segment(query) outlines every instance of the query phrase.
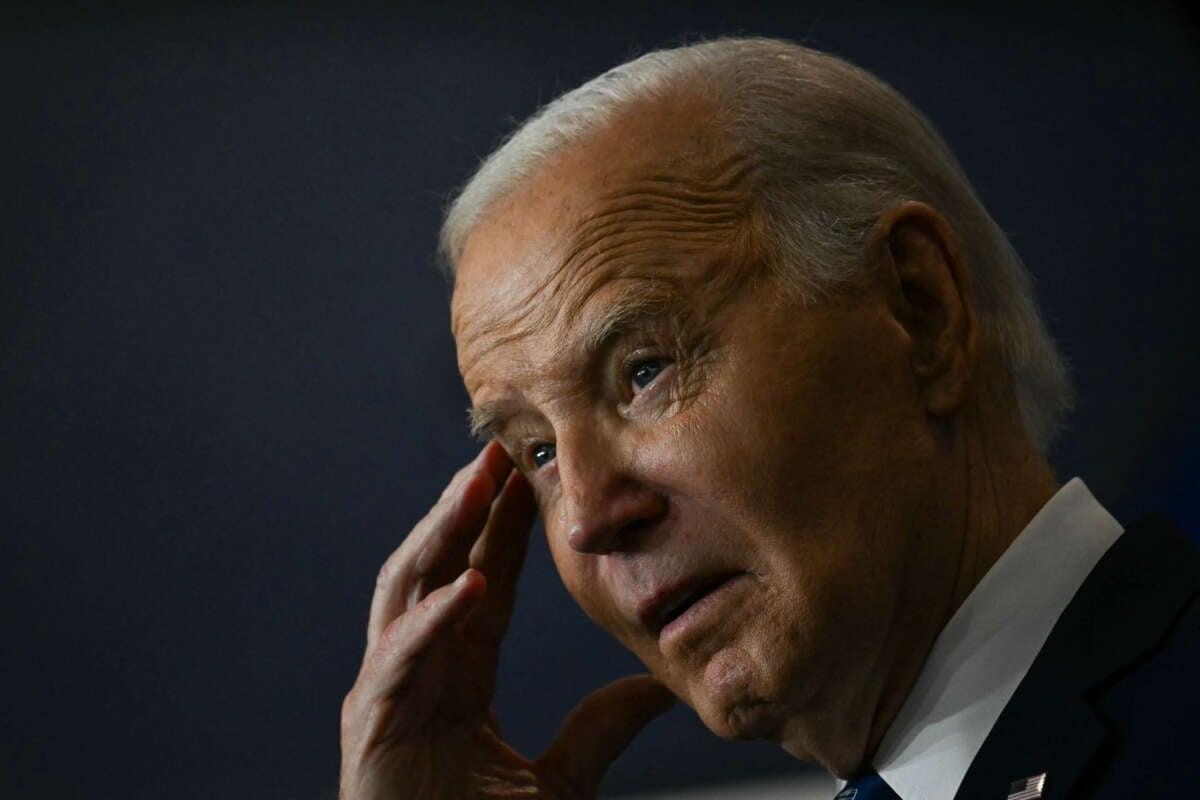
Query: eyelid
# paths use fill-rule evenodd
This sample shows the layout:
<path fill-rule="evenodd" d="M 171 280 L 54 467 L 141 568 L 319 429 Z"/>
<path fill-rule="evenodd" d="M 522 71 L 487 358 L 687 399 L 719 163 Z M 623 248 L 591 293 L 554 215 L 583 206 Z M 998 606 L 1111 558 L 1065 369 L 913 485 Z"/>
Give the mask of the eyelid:
<path fill-rule="evenodd" d="M 658 344 L 646 344 L 648 345 L 637 346 L 629 350 L 620 361 L 620 369 L 623 374 L 631 374 L 634 367 L 646 361 L 655 360 L 674 361 L 675 357 L 671 348 Z"/>

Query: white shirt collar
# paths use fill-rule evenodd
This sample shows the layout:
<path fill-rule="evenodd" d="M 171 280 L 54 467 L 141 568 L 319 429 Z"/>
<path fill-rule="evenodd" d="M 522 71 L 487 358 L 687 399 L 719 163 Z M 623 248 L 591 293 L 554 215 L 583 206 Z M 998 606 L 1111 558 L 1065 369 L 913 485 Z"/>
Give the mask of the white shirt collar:
<path fill-rule="evenodd" d="M 878 748 L 872 765 L 903 800 L 951 800 L 983 742 L 1048 637 L 1060 615 L 1102 555 L 1122 533 L 1122 526 L 1101 506 L 1078 477 L 1065 484 L 1036 515 L 965 600 L 939 635 L 911 692 Z"/>

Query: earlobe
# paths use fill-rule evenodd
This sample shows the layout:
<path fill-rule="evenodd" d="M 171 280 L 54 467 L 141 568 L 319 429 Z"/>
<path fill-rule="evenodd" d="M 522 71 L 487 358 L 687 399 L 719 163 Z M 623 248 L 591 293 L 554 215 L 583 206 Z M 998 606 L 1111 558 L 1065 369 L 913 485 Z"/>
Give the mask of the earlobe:
<path fill-rule="evenodd" d="M 926 204 L 912 201 L 896 205 L 883 213 L 872 232 L 868 248 L 878 266 L 894 317 L 907 333 L 912 343 L 912 369 L 928 413 L 939 417 L 952 415 L 963 406 L 973 386 L 978 360 L 978 329 L 974 297 L 969 275 L 953 229 L 943 217 Z"/>

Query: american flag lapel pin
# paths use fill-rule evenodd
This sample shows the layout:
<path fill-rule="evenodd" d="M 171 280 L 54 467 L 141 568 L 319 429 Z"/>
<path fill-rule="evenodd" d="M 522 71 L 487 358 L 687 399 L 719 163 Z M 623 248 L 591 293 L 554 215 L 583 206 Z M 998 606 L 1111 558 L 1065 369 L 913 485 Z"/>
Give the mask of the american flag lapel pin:
<path fill-rule="evenodd" d="M 1011 784 L 1006 800 L 1040 800 L 1046 778 L 1046 772 L 1032 777 L 1015 781 Z"/>

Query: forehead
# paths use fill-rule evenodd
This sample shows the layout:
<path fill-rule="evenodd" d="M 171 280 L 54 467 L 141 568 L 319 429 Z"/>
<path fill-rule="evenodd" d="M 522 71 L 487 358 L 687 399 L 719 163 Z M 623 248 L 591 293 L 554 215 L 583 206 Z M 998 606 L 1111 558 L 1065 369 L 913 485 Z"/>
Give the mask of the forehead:
<path fill-rule="evenodd" d="M 554 156 L 549 164 L 486 213 L 468 239 L 458 266 L 451 314 L 461 368 L 472 390 L 470 373 L 478 360 L 499 346 L 551 328 L 565 329 L 585 317 L 597 299 L 628 298 L 643 292 L 659 295 L 699 290 L 725 281 L 755 263 L 749 221 L 753 212 L 750 189 L 752 167 L 717 134 L 701 102 L 688 100 L 651 106 L 624 116 L 588 140 Z"/>

